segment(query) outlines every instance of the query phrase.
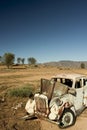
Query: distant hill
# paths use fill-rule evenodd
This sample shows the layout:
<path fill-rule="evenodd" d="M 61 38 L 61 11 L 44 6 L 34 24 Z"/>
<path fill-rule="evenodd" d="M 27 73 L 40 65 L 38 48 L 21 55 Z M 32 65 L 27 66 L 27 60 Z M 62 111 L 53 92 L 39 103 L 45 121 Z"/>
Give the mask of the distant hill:
<path fill-rule="evenodd" d="M 44 65 L 55 66 L 59 67 L 62 68 L 60 67 L 67 68 L 81 68 L 81 64 L 84 63 L 86 69 L 87 67 L 87 61 L 70 61 L 64 60 L 66 61 L 62 60 L 64 61 L 52 62 L 48 62 L 44 63 Z"/>

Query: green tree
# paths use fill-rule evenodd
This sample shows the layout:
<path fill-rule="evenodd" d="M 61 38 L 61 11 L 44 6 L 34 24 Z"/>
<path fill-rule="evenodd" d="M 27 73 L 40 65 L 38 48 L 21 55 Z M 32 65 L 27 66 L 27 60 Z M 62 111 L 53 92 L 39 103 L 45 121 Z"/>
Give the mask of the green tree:
<path fill-rule="evenodd" d="M 17 59 L 17 63 L 20 64 L 21 62 L 21 58 L 19 56 Z"/>
<path fill-rule="evenodd" d="M 11 53 L 5 53 L 3 57 L 4 64 L 9 68 L 11 65 L 12 67 L 12 63 L 13 64 L 15 59 L 15 55 Z"/>
<path fill-rule="evenodd" d="M 2 61 L 2 56 L 0 56 L 0 64 Z"/>
<path fill-rule="evenodd" d="M 81 68 L 84 69 L 85 68 L 85 64 L 83 63 L 81 63 Z"/>
<path fill-rule="evenodd" d="M 29 59 L 28 57 L 28 64 L 33 65 L 35 65 L 37 61 L 34 57 L 30 57 Z"/>
<path fill-rule="evenodd" d="M 23 65 L 25 61 L 25 58 L 22 58 L 21 61 Z"/>

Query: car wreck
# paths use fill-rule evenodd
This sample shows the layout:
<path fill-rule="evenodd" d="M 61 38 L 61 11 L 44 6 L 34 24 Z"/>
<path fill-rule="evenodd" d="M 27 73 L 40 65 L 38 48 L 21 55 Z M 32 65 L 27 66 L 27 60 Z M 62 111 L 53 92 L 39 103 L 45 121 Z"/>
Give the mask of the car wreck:
<path fill-rule="evenodd" d="M 65 128 L 74 125 L 76 121 L 76 117 L 80 115 L 83 110 L 87 107 L 87 78 L 85 75 L 77 74 L 68 74 L 64 73 L 66 74 L 59 74 L 55 76 L 53 76 L 50 80 L 46 79 L 41 79 L 40 92 L 34 94 L 34 96 L 31 94 L 27 103 L 26 104 L 25 108 L 28 114 L 28 116 L 31 120 L 32 117 L 43 118 L 47 119 L 56 123 L 57 123 L 60 128 Z"/>

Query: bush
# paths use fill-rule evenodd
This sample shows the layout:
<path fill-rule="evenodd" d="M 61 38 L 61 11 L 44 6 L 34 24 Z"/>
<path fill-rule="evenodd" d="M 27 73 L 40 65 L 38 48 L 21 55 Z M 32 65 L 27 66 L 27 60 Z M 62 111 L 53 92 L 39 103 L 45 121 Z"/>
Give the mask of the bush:
<path fill-rule="evenodd" d="M 32 93 L 34 93 L 34 90 L 35 92 L 33 85 L 32 87 L 30 86 L 28 87 L 24 87 L 11 89 L 8 91 L 8 95 L 18 97 L 30 97 L 28 96 Z"/>
<path fill-rule="evenodd" d="M 85 64 L 83 63 L 81 63 L 81 68 L 84 69 L 85 69 Z"/>

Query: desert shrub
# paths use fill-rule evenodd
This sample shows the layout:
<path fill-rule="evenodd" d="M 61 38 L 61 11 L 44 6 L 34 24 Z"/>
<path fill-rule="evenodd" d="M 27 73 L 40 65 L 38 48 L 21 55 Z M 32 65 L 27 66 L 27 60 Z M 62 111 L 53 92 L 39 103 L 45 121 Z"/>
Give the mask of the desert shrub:
<path fill-rule="evenodd" d="M 8 95 L 12 96 L 21 97 L 29 97 L 29 96 L 32 92 L 33 94 L 35 90 L 33 86 L 26 86 L 24 87 L 11 89 L 8 91 Z"/>
<path fill-rule="evenodd" d="M 85 69 L 85 64 L 84 63 L 80 63 L 82 64 L 80 65 L 82 69 Z"/>

